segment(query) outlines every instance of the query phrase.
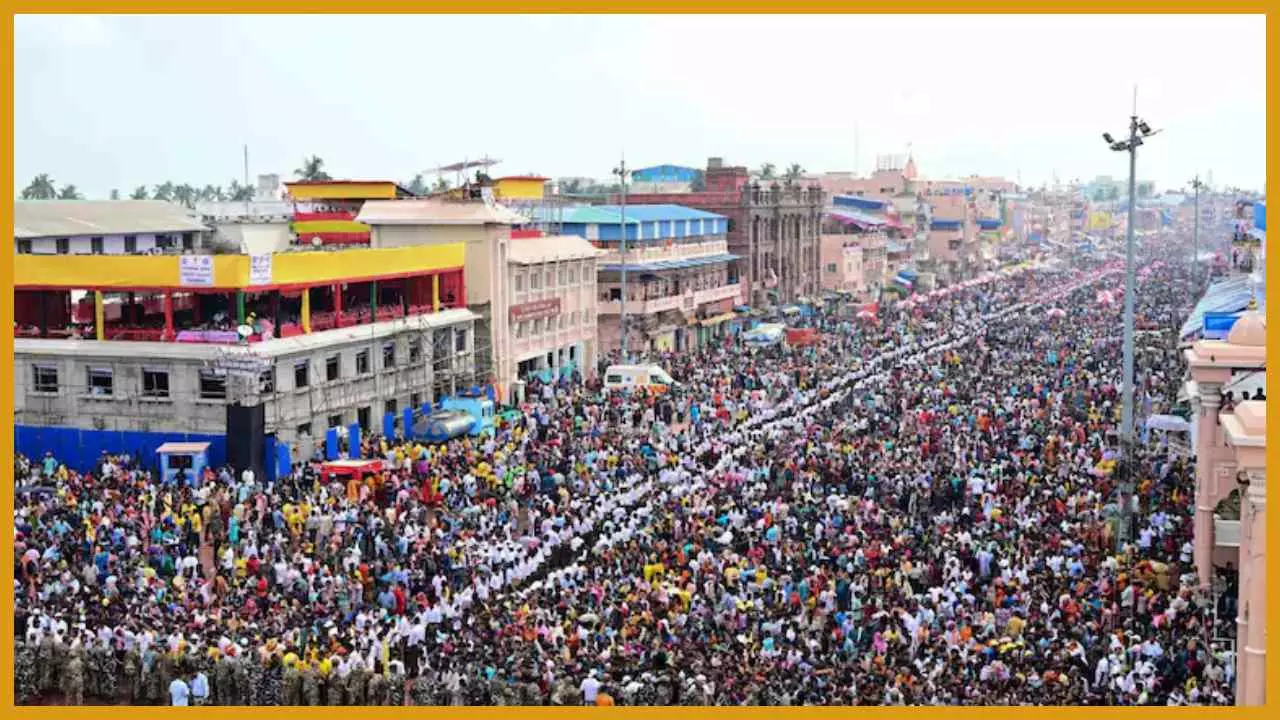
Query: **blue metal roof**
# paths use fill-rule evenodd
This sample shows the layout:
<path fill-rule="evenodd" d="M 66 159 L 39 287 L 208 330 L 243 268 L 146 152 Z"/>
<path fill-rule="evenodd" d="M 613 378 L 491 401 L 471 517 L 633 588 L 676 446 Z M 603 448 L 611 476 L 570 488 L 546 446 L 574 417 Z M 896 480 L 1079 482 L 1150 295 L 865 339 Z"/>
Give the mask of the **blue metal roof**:
<path fill-rule="evenodd" d="M 880 217 L 846 207 L 830 207 L 825 210 L 825 215 L 842 221 L 867 227 L 877 227 L 886 224 L 886 220 Z"/>
<path fill-rule="evenodd" d="M 711 219 L 726 219 L 726 216 L 673 204 L 660 204 L 656 205 L 627 205 L 625 211 L 628 221 L 640 222 L 686 220 Z M 592 206 L 597 210 L 612 215 L 617 220 L 621 208 L 617 205 Z"/>
<path fill-rule="evenodd" d="M 1003 224 L 1003 220 L 997 218 L 995 219 L 979 219 L 978 223 L 981 230 L 995 230 L 1000 228 Z"/>
<path fill-rule="evenodd" d="M 685 182 L 692 181 L 700 171 L 698 168 L 665 164 L 632 170 L 631 175 L 633 180 L 645 182 L 657 182 L 668 181 Z"/>
<path fill-rule="evenodd" d="M 1245 310 L 1254 296 L 1254 289 L 1248 276 L 1236 276 L 1210 286 L 1180 330 L 1180 337 L 1185 338 L 1193 335 L 1202 330 L 1205 313 L 1236 313 Z"/>
<path fill-rule="evenodd" d="M 956 220 L 935 219 L 931 221 L 931 230 L 956 230 L 960 229 L 962 225 L 962 221 Z"/>
<path fill-rule="evenodd" d="M 883 209 L 888 204 L 887 201 L 853 195 L 837 195 L 832 198 L 833 205 L 873 210 Z"/>
<path fill-rule="evenodd" d="M 627 273 L 648 273 L 682 269 L 732 261 L 739 259 L 738 255 L 725 253 L 721 254 L 643 263 L 626 263 Z M 599 266 L 599 271 L 610 272 L 621 272 L 623 264 L 605 264 Z"/>

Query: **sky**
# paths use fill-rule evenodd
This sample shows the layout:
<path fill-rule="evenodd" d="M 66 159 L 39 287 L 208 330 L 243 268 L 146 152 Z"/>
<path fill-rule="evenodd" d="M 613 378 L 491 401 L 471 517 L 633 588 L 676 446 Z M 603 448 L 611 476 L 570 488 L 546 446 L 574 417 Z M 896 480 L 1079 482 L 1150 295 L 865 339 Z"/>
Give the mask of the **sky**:
<path fill-rule="evenodd" d="M 333 177 L 408 181 L 418 172 L 465 159 L 501 158 L 492 174 L 607 177 L 623 156 L 631 168 L 668 163 L 703 167 L 709 156 L 752 167 L 800 163 L 808 172 L 873 170 L 877 154 L 912 154 L 923 177 L 1001 176 L 1029 185 L 1127 174 L 1127 155 L 1109 151 L 1100 133 L 1126 133 L 1136 84 L 1139 115 L 1160 131 L 1138 153 L 1138 175 L 1164 189 L 1185 187 L 1196 173 L 1211 173 L 1214 185 L 1262 189 L 1265 182 L 1265 17 L 1253 16 L 103 16 L 48 15 L 15 17 L 15 186 L 18 191 L 40 172 L 96 198 L 166 181 L 224 185 L 244 176 L 244 145 L 249 147 L 249 177 L 273 172 L 289 178 L 307 155 L 318 154 Z"/>

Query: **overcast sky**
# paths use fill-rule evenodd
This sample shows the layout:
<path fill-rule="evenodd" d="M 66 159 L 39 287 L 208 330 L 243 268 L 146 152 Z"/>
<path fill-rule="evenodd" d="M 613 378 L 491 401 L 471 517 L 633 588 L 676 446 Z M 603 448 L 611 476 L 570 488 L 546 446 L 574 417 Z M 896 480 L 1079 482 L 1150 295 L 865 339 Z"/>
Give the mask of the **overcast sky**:
<path fill-rule="evenodd" d="M 272 171 L 288 177 L 307 154 L 319 154 L 334 177 L 407 180 L 423 169 L 485 155 L 504 160 L 493 172 L 606 177 L 623 152 L 632 167 L 669 163 L 703 166 L 708 155 L 745 165 L 801 163 L 809 171 L 872 169 L 876 154 L 912 151 L 922 174 L 933 179 L 971 174 L 1000 175 L 1028 184 L 1127 173 L 1126 157 L 1106 150 L 1100 132 L 1125 132 L 1136 83 L 1140 115 L 1163 131 L 1139 155 L 1139 176 L 1166 188 L 1183 186 L 1197 171 L 1213 173 L 1213 183 L 1261 189 L 1265 181 L 1265 20 L 1263 16 L 278 16 L 59 16 L 15 17 L 15 183 L 18 191 L 40 172 L 95 196 L 165 181 L 222 184 L 243 176 L 243 144 L 249 144 L 251 176 Z"/>

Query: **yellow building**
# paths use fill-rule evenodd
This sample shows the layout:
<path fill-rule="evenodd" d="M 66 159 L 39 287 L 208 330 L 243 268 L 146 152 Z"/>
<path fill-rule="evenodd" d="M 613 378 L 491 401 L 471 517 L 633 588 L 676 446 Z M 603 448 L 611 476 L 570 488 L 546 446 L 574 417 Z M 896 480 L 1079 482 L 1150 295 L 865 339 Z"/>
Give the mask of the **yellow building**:
<path fill-rule="evenodd" d="M 545 196 L 545 188 L 548 178 L 529 175 L 527 176 L 510 176 L 494 179 L 494 194 L 496 199 L 507 201 L 519 201 L 542 200 Z"/>

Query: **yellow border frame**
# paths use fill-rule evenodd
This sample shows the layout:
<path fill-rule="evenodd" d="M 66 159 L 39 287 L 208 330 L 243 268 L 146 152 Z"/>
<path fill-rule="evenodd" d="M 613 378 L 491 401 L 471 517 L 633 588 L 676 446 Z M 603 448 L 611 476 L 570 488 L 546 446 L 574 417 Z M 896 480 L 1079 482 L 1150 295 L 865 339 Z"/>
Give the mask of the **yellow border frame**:
<path fill-rule="evenodd" d="M 477 5 L 431 0 L 374 0 L 358 7 L 362 14 L 433 12 L 482 14 L 525 13 L 633 13 L 706 14 L 755 13 L 798 14 L 862 12 L 872 14 L 982 14 L 1117 13 L 1211 14 L 1267 14 L 1267 67 L 1280 67 L 1275 49 L 1280 40 L 1280 23 L 1269 16 L 1275 0 L 1220 0 L 1212 3 L 1187 0 L 1131 0 L 1066 2 L 1062 0 L 973 0 L 962 5 L 936 0 L 864 0 L 856 3 L 837 0 L 596 0 L 493 0 Z M 203 707 L 184 711 L 204 717 L 252 718 L 267 714 L 280 717 L 348 719 L 352 712 L 368 718 L 457 717 L 519 719 L 572 717 L 665 718 L 677 715 L 686 718 L 772 717 L 869 719 L 905 716 L 940 719 L 982 713 L 984 718 L 1069 717 L 1075 713 L 1160 719 L 1167 708 L 932 707 L 676 708 L 477 708 L 379 707 L 231 708 Z M 130 12 L 155 14 L 305 12 L 348 13 L 354 6 L 341 0 L 119 0 L 113 3 L 66 0 L 19 0 L 7 3 L 11 15 L 3 30 L 4 45 L 13 48 L 13 14 Z M 8 718 L 90 718 L 173 717 L 169 707 L 97 707 L 13 706 L 13 597 L 6 587 L 0 600 L 0 636 L 7 645 L 0 649 L 0 708 Z M 1271 90 L 1277 81 L 1273 71 L 1267 82 L 1268 179 L 1280 176 L 1277 119 L 1270 114 L 1278 98 Z M 1274 701 L 1257 708 L 1183 708 L 1178 714 L 1261 719 Z M 1267 686 L 1280 693 L 1280 638 L 1272 632 L 1268 640 Z M 10 126 L 9 143 L 3 147 L 9 167 L 13 162 L 13 75 L 4 76 L 4 122 Z M 8 236 L 0 265 L 0 292 L 13 293 L 12 237 Z M 13 577 L 12 533 L 0 531 L 0 576 Z M 12 362 L 4 364 L 4 382 L 0 384 L 0 407 L 13 405 Z M 11 518 L 13 509 L 12 484 L 7 476 L 0 490 L 0 513 Z M 1268 483 L 1280 465 L 1280 441 L 1267 447 Z M 12 453 L 12 433 L 0 433 L 0 468 L 10 469 L 7 459 Z M 1280 591 L 1268 594 L 1268 617 L 1280 624 Z M 0 302 L 0 328 L 12 326 L 12 302 Z M 0 353 L 5 359 L 13 356 L 12 334 L 0 332 Z M 1267 395 L 1280 399 L 1280 373 L 1268 374 Z M 1280 576 L 1280 554 L 1269 557 L 1267 573 L 1274 584 Z M 1274 356 L 1280 341 L 1280 330 L 1268 329 L 1268 352 Z M 1273 521 L 1267 529 L 1267 544 L 1276 549 L 1279 535 Z M 1275 284 L 1280 272 L 1280 262 L 1268 267 L 1268 283 Z M 9 197 L 15 197 L 11 171 L 1 180 Z M 12 204 L 0 203 L 0 219 L 11 219 Z"/>

